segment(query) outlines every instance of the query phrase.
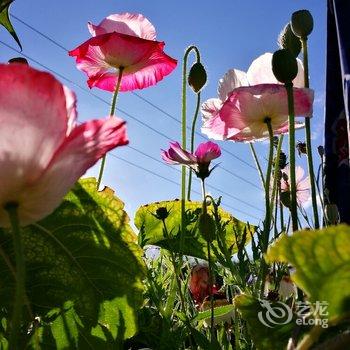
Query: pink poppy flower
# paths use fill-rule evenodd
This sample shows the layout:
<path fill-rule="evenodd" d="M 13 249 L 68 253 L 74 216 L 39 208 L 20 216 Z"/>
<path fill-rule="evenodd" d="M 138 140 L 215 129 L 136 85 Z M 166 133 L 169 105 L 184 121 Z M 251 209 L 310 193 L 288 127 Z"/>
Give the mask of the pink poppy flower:
<path fill-rule="evenodd" d="M 296 166 L 296 192 L 297 202 L 299 206 L 306 202 L 310 199 L 310 180 L 308 176 L 304 178 L 304 170 L 301 166 Z M 290 193 L 290 185 L 289 181 L 290 175 L 290 168 L 288 165 L 282 170 L 281 189 L 281 193 Z"/>
<path fill-rule="evenodd" d="M 170 148 L 166 151 L 162 149 L 161 155 L 164 161 L 169 164 L 174 165 L 186 165 L 190 167 L 195 172 L 197 176 L 203 179 L 204 178 L 208 177 L 213 169 L 209 170 L 209 166 L 211 161 L 221 156 L 221 152 L 220 147 L 216 144 L 212 142 L 208 141 L 209 142 L 202 143 L 198 146 L 194 154 L 184 150 L 178 142 L 170 142 Z"/>
<path fill-rule="evenodd" d="M 69 56 L 76 56 L 77 68 L 85 72 L 88 76 L 88 85 L 90 88 L 95 87 L 109 91 L 114 91 L 116 86 L 119 70 L 123 68 L 123 74 L 120 89 L 120 91 L 129 91 L 137 89 L 142 89 L 154 85 L 175 69 L 177 61 L 164 53 L 164 42 L 156 41 L 156 35 L 155 28 L 145 17 L 140 14 L 123 13 L 111 15 L 106 18 L 98 25 L 88 24 L 89 31 L 93 37 L 82 44 L 75 49 L 70 51 Z"/>
<path fill-rule="evenodd" d="M 105 120 L 93 120 L 76 126 L 76 99 L 74 94 L 55 79 L 51 74 L 39 71 L 25 65 L 12 64 L 10 65 L 0 65 L 0 117 L 1 121 L 0 154 L 1 179 L 0 198 L 0 226 L 9 227 L 9 219 L 4 207 L 8 202 L 18 204 L 18 214 L 21 225 L 25 225 L 38 221 L 52 212 L 60 203 L 63 197 L 80 177 L 108 151 L 114 148 L 128 143 L 126 132 L 125 122 L 118 118 L 109 118 Z"/>
<path fill-rule="evenodd" d="M 205 101 L 202 105 L 203 124 L 202 132 L 211 138 L 221 140 L 243 141 L 250 142 L 268 137 L 268 131 L 264 119 L 269 116 L 275 134 L 288 133 L 288 108 L 285 87 L 279 83 L 273 75 L 271 62 L 273 54 L 267 53 L 254 60 L 246 73 L 235 69 L 229 70 L 219 82 L 218 93 L 219 97 Z M 313 91 L 308 89 L 294 88 L 296 116 L 311 116 L 312 112 Z M 298 74 L 294 81 L 295 86 L 303 86 L 303 65 L 298 59 Z M 303 123 L 296 121 L 296 128 L 304 127 Z"/>

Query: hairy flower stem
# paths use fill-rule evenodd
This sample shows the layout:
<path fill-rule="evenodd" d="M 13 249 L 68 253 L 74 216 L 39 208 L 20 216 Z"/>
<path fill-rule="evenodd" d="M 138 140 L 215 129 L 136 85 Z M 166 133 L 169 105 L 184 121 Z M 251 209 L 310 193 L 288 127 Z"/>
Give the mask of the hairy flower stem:
<path fill-rule="evenodd" d="M 110 117 L 114 117 L 116 107 L 117 99 L 120 88 L 122 78 L 124 67 L 120 67 L 119 70 L 118 78 L 117 82 L 112 98 L 110 112 Z M 101 162 L 98 178 L 97 185 L 97 189 L 99 189 L 101 183 L 105 165 L 106 159 L 106 155 L 104 155 Z"/>
<path fill-rule="evenodd" d="M 195 51 L 197 57 L 197 61 L 201 60 L 200 59 L 200 55 L 199 51 L 197 47 L 191 44 L 186 50 L 184 54 L 183 60 L 182 79 L 182 148 L 186 151 L 187 138 L 186 134 L 187 128 L 187 63 L 188 57 L 191 51 Z M 185 207 L 186 195 L 186 167 L 182 165 L 181 174 L 181 227 L 180 248 L 181 252 L 184 241 L 185 229 L 186 224 L 185 219 L 186 205 Z"/>
<path fill-rule="evenodd" d="M 268 165 L 266 173 L 265 190 L 265 213 L 264 228 L 262 238 L 261 246 L 263 254 L 266 253 L 268 246 L 270 230 L 271 222 L 271 210 L 270 189 L 271 175 L 272 171 L 273 155 L 274 148 L 273 137 L 273 132 L 270 118 L 266 117 L 264 122 L 266 123 L 269 135 L 269 150 Z M 260 296 L 263 297 L 265 286 L 265 279 L 267 271 L 267 264 L 262 256 L 261 281 L 261 287 Z"/>
<path fill-rule="evenodd" d="M 293 82 L 288 82 L 290 83 L 285 83 L 285 87 L 287 92 L 288 100 L 289 124 L 289 150 L 290 172 L 290 181 L 291 203 L 290 207 L 292 222 L 292 230 L 294 231 L 298 230 L 297 204 L 296 197 L 296 185 L 295 162 L 295 122 L 294 105 L 293 86 Z"/>
<path fill-rule="evenodd" d="M 249 143 L 249 144 L 254 161 L 258 172 L 260 177 L 263 189 L 265 188 L 265 181 L 262 169 L 258 158 L 256 153 L 255 148 L 252 142 Z"/>
<path fill-rule="evenodd" d="M 311 188 L 311 194 L 314 219 L 315 228 L 318 229 L 319 227 L 319 220 L 317 204 L 316 195 L 315 180 L 313 162 L 312 148 L 311 137 L 311 125 L 310 118 L 305 118 L 305 129 L 306 147 L 308 163 L 308 168 L 310 180 Z M 309 81 L 308 58 L 308 53 L 307 38 L 301 38 L 303 56 L 304 74 L 304 84 L 305 88 L 309 88 Z"/>
<path fill-rule="evenodd" d="M 171 262 L 173 266 L 176 281 L 180 298 L 181 306 L 182 311 L 186 318 L 187 320 L 186 306 L 185 299 L 182 291 L 181 284 L 178 267 L 174 253 L 170 250 L 170 254 Z M 162 219 L 164 233 L 166 238 L 170 238 L 167 227 L 165 221 L 165 219 Z"/>
<path fill-rule="evenodd" d="M 213 342 L 214 336 L 215 338 L 214 319 L 214 308 L 213 287 L 214 283 L 213 278 L 213 272 L 212 265 L 211 252 L 210 241 L 208 238 L 207 243 L 207 253 L 208 261 L 209 275 L 210 297 L 210 311 L 211 309 L 210 317 L 210 321 L 211 339 Z M 205 181 L 203 178 L 201 182 L 202 186 L 202 191 L 203 199 L 202 210 L 203 214 L 207 214 L 207 204 L 206 200 L 207 200 L 206 196 Z"/>
<path fill-rule="evenodd" d="M 200 105 L 201 95 L 199 91 L 197 94 L 196 105 L 196 107 L 194 115 L 192 122 L 191 133 L 191 146 L 190 150 L 192 154 L 194 151 L 195 132 L 196 124 L 198 116 Z M 190 200 L 191 198 L 191 193 L 192 177 L 192 173 L 190 170 L 189 174 L 188 183 L 188 187 L 187 200 Z"/>
<path fill-rule="evenodd" d="M 12 229 L 14 249 L 15 253 L 16 271 L 16 284 L 15 297 L 12 315 L 11 330 L 9 342 L 9 349 L 15 350 L 20 349 L 19 344 L 21 323 L 22 319 L 22 311 L 25 298 L 25 264 L 22 244 L 21 239 L 21 234 L 19 224 L 18 215 L 17 211 L 18 205 L 17 203 L 8 203 L 5 207 L 10 219 Z"/>

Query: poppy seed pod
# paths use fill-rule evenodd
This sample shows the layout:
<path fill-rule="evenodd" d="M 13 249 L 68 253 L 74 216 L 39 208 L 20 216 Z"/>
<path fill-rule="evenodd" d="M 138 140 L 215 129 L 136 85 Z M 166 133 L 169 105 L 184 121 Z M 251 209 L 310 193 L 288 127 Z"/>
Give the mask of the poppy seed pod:
<path fill-rule="evenodd" d="M 302 38 L 306 38 L 312 32 L 313 28 L 313 18 L 311 14 L 308 10 L 300 10 L 293 13 L 291 19 L 291 28 L 294 34 L 299 37 Z"/>
<path fill-rule="evenodd" d="M 15 58 L 11 58 L 8 62 L 9 64 L 18 63 L 16 64 L 20 63 L 18 64 L 24 64 L 28 65 L 28 62 L 26 58 L 22 57 L 13 57 Z"/>
<path fill-rule="evenodd" d="M 281 32 L 278 38 L 278 44 L 281 49 L 285 49 L 289 50 L 296 58 L 298 56 L 301 50 L 301 43 L 299 38 L 292 31 L 290 23 L 288 23 Z"/>
<path fill-rule="evenodd" d="M 207 81 L 207 76 L 206 71 L 204 67 L 200 62 L 195 62 L 197 63 L 193 64 L 189 72 L 188 77 L 188 83 L 194 92 L 197 93 L 201 91 L 201 90 L 205 85 Z"/>
<path fill-rule="evenodd" d="M 293 54 L 289 50 L 283 49 L 277 51 L 273 54 L 272 61 L 272 69 L 275 76 L 277 80 L 283 83 L 291 83 L 296 76 L 298 72 L 298 68 L 297 61 Z"/>
<path fill-rule="evenodd" d="M 215 239 L 215 233 L 216 229 L 214 220 L 210 215 L 206 213 L 202 213 L 199 218 L 198 224 L 199 226 L 199 231 L 206 241 L 211 242 Z"/>
<path fill-rule="evenodd" d="M 159 209 L 158 207 L 154 216 L 158 219 L 160 220 L 164 220 L 168 217 L 170 212 L 168 210 L 166 207 L 159 207 Z"/>

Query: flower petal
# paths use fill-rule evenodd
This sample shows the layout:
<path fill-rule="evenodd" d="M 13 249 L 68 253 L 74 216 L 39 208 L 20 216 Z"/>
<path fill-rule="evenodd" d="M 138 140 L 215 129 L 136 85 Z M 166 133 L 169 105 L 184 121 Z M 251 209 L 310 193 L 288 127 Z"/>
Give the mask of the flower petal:
<path fill-rule="evenodd" d="M 121 13 L 123 14 L 113 14 L 107 17 L 98 25 L 88 24 L 88 28 L 92 36 L 96 36 L 102 34 L 116 32 L 129 35 L 138 37 L 149 40 L 156 40 L 156 32 L 154 26 L 150 23 L 148 19 L 141 14 Z"/>
<path fill-rule="evenodd" d="M 234 89 L 239 87 L 242 86 L 247 86 L 248 84 L 247 75 L 245 72 L 235 69 L 231 69 L 219 80 L 218 91 L 218 95 L 222 102 L 224 102 L 228 96 Z"/>
<path fill-rule="evenodd" d="M 72 130 L 77 124 L 76 122 L 77 118 L 77 103 L 76 94 L 66 86 L 63 86 L 63 88 L 66 100 L 67 116 L 68 121 L 67 124 L 67 135 L 69 135 Z"/>
<path fill-rule="evenodd" d="M 48 168 L 42 175 L 39 181 L 35 183 L 31 186 L 27 186 L 20 195 L 19 202 L 19 215 L 21 224 L 24 225 L 39 220 L 52 212 L 60 203 L 63 197 L 80 177 L 105 154 L 110 150 L 118 146 L 126 145 L 128 141 L 126 130 L 125 122 L 119 118 L 113 117 L 105 120 L 93 120 L 78 126 L 71 133 L 53 157 Z M 45 197 L 45 203 L 41 200 Z"/>
<path fill-rule="evenodd" d="M 200 144 L 197 148 L 195 152 L 195 156 L 197 157 L 197 162 L 200 163 L 208 163 L 212 160 L 217 158 L 220 157 L 221 153 L 221 149 L 220 148 L 217 144 L 210 141 L 206 142 L 204 142 Z"/>
<path fill-rule="evenodd" d="M 66 99 L 62 85 L 50 74 L 39 71 L 22 64 L 13 64 L 9 65 L 0 65 L 0 121 L 1 125 L 0 148 L 0 183 L 0 205 L 4 203 L 3 201 L 10 200 L 7 196 L 12 196 L 11 192 L 15 191 L 14 186 L 19 183 L 29 183 L 38 177 L 50 161 L 54 153 L 64 139 L 67 131 L 67 118 Z"/>
<path fill-rule="evenodd" d="M 197 159 L 194 155 L 187 151 L 183 149 L 179 143 L 177 142 L 170 142 L 170 146 L 168 150 L 167 151 L 163 150 L 162 150 L 161 154 L 162 158 L 166 163 L 174 165 L 176 164 L 191 165 L 195 164 L 197 163 Z"/>
<path fill-rule="evenodd" d="M 273 54 L 268 52 L 260 56 L 252 62 L 247 72 L 247 77 L 249 85 L 266 84 L 281 84 L 275 77 L 272 70 L 272 58 Z M 304 70 L 301 61 L 297 58 L 298 67 L 298 71 L 297 76 L 294 80 L 293 83 L 295 87 L 302 88 L 304 87 Z"/>

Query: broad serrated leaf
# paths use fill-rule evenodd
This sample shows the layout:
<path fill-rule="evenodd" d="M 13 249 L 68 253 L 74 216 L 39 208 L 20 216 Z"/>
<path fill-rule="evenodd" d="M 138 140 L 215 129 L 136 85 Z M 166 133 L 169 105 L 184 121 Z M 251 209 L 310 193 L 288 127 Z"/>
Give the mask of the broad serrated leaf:
<path fill-rule="evenodd" d="M 17 43 L 21 49 L 22 51 L 22 47 L 19 39 L 13 27 L 9 17 L 9 8 L 11 4 L 14 0 L 3 0 L 1 1 L 0 2 L 0 25 L 2 25 L 11 35 Z"/>
<path fill-rule="evenodd" d="M 142 304 L 143 280 L 145 269 L 142 258 L 142 251 L 136 243 L 138 239 L 129 224 L 129 218 L 123 209 L 124 205 L 109 187 L 101 191 L 96 191 L 96 179 L 90 178 L 79 181 L 67 195 L 58 209 L 39 223 L 21 229 L 26 267 L 26 289 L 31 315 L 26 311 L 27 321 L 32 320 L 33 315 L 40 317 L 48 322 L 50 310 L 57 308 L 61 310 L 68 301 L 72 303 L 71 311 L 79 321 L 72 329 L 83 327 L 85 332 L 91 331 L 100 324 L 106 326 L 115 339 L 122 329 L 124 338 L 132 336 L 136 330 L 136 311 Z M 14 262 L 11 233 L 4 230 L 0 234 L 0 241 L 2 260 L 0 257 L 0 306 L 11 311 L 14 292 L 14 283 L 13 268 Z"/>
<path fill-rule="evenodd" d="M 202 203 L 190 201 L 186 202 L 186 231 L 184 237 L 181 237 L 180 231 L 181 221 L 181 201 L 175 200 L 173 201 L 163 201 L 141 206 L 136 213 L 135 218 L 135 225 L 140 230 L 139 237 L 139 242 L 142 247 L 146 245 L 155 245 L 176 252 L 181 252 L 182 254 L 205 259 L 207 258 L 207 243 L 200 233 L 198 227 L 198 219 L 202 209 Z M 254 233 L 255 227 L 242 222 L 235 218 L 229 213 L 219 208 L 219 214 L 221 218 L 221 222 L 225 225 L 224 244 L 228 252 L 232 255 L 237 252 L 237 247 L 236 236 L 241 239 L 245 230 Z M 161 207 L 168 208 L 169 214 L 165 221 L 169 234 L 169 238 L 164 235 L 163 222 L 155 217 L 156 210 Z M 212 243 L 214 249 L 213 258 L 215 258 L 215 252 L 218 251 L 218 243 L 215 239 Z M 248 243 L 251 237 L 250 233 L 246 234 L 246 243 Z M 213 211 L 213 205 L 208 205 L 208 212 Z"/>
<path fill-rule="evenodd" d="M 285 349 L 289 339 L 292 335 L 296 325 L 293 319 L 289 319 L 292 317 L 291 311 L 288 307 L 284 306 L 280 303 L 273 303 L 269 304 L 273 308 L 277 308 L 284 311 L 284 317 L 279 317 L 271 321 L 267 316 L 268 309 L 264 308 L 259 300 L 249 295 L 240 295 L 235 297 L 234 302 L 243 319 L 247 322 L 250 335 L 257 349 L 263 350 L 280 349 Z M 283 315 L 283 311 L 281 311 L 276 314 L 279 316 Z M 265 326 L 263 322 L 267 323 Z"/>
<path fill-rule="evenodd" d="M 328 302 L 328 314 L 329 319 L 341 317 L 350 313 L 350 227 L 345 225 L 333 226 L 320 230 L 306 230 L 297 232 L 290 236 L 283 236 L 267 251 L 266 259 L 271 262 L 276 261 L 288 262 L 297 269 L 292 276 L 293 281 L 307 294 L 311 302 Z"/>

